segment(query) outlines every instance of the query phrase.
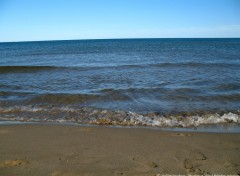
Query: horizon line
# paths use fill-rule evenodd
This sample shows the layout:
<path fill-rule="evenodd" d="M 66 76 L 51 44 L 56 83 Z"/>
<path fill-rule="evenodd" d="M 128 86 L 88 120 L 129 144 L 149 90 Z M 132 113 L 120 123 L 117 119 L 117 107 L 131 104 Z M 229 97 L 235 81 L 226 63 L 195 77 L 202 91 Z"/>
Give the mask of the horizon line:
<path fill-rule="evenodd" d="M 14 41 L 0 41 L 0 43 L 14 43 L 35 42 L 48 42 L 65 41 L 80 41 L 97 40 L 126 40 L 143 39 L 240 39 L 240 37 L 155 37 L 146 37 L 140 38 L 142 37 L 137 37 L 135 38 L 94 38 L 78 39 L 56 39 L 50 40 L 52 39 L 46 40 L 30 40 Z"/>

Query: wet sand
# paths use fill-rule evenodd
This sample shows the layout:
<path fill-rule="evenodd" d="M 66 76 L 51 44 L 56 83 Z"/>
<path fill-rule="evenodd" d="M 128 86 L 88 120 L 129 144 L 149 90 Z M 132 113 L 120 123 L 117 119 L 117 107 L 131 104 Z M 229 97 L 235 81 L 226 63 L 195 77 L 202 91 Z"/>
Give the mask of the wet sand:
<path fill-rule="evenodd" d="M 90 176 L 94 175 L 98 176 L 119 175 L 145 175 L 154 176 L 165 174 L 202 174 L 240 174 L 240 134 L 202 133 L 176 132 L 170 132 L 157 130 L 137 128 L 120 128 L 98 127 L 88 127 L 64 125 L 40 124 L 26 124 L 22 125 L 0 125 L 0 175 L 9 176 L 27 175 L 62 176 L 69 176 L 86 175 Z"/>

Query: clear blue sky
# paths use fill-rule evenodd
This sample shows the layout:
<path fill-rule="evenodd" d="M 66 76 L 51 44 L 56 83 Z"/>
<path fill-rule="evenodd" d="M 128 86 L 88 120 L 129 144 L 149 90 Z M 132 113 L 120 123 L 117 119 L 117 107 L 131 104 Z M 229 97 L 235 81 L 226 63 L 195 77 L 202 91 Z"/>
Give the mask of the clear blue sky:
<path fill-rule="evenodd" d="M 240 37 L 240 0 L 0 0 L 0 41 L 23 41 L 46 40 L 84 39 L 105 38 L 134 38 L 191 37 Z"/>

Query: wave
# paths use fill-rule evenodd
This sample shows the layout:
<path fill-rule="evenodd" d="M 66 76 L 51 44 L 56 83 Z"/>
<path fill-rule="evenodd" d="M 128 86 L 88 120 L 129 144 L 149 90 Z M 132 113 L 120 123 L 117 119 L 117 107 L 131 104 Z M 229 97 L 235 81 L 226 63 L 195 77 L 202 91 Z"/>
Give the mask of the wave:
<path fill-rule="evenodd" d="M 166 90 L 164 88 L 154 87 L 141 87 L 143 88 L 139 87 L 140 88 L 136 87 L 130 87 L 128 88 L 121 88 L 117 89 L 111 88 L 102 89 L 98 92 L 105 93 L 118 93 L 122 92 L 126 93 L 127 91 L 127 93 L 134 92 L 157 92 Z"/>
<path fill-rule="evenodd" d="M 20 95 L 26 95 L 25 100 L 20 102 L 27 105 L 74 105 L 82 105 L 93 102 L 98 103 L 103 102 L 107 102 L 115 100 L 122 100 L 122 101 L 126 100 L 131 100 L 129 96 L 128 96 L 123 93 L 113 91 L 115 92 L 111 92 L 104 94 L 97 94 L 99 93 L 91 94 L 45 94 L 35 95 L 29 94 L 31 96 L 28 96 L 28 94 L 18 94 Z M 7 95 L 9 96 L 12 94 L 8 92 L 3 92 L 3 95 Z M 13 95 L 19 95 L 15 94 Z"/>
<path fill-rule="evenodd" d="M 31 92 L 5 91 L 0 91 L 0 98 L 4 98 L 7 101 L 10 97 L 9 101 L 18 103 L 18 97 L 24 105 L 29 104 L 33 105 L 44 104 L 64 105 L 83 104 L 89 103 L 93 102 L 98 104 L 102 102 L 110 105 L 114 101 L 127 102 L 131 103 L 136 102 L 140 99 L 149 98 L 153 100 L 157 100 L 158 102 L 165 101 L 185 101 L 187 100 L 193 102 L 240 102 L 240 93 L 235 93 L 221 94 L 223 93 L 215 94 L 202 94 L 201 90 L 189 88 L 178 88 L 174 89 L 158 88 L 150 87 L 148 88 L 137 88 L 115 89 L 103 89 L 87 94 L 70 94 L 64 93 L 42 94 L 35 94 Z M 2 103 L 0 100 L 0 106 Z"/>
<path fill-rule="evenodd" d="M 96 69 L 103 69 L 120 68 L 124 69 L 133 68 L 138 68 L 157 67 L 163 67 L 161 68 L 170 67 L 209 67 L 214 68 L 212 67 L 229 68 L 239 68 L 240 64 L 224 63 L 203 63 L 193 62 L 189 62 L 187 63 L 164 63 L 144 64 L 136 64 L 116 65 L 111 65 L 91 66 L 68 66 L 70 67 L 64 66 L 0 66 L 0 73 L 17 73 L 22 72 L 20 73 L 29 72 L 45 71 L 54 70 L 76 70 L 80 71 Z"/>
<path fill-rule="evenodd" d="M 27 100 L 26 104 L 60 104 L 64 105 L 69 104 L 73 104 L 84 103 L 84 102 L 93 100 L 95 101 L 99 101 L 104 98 L 100 95 L 96 94 L 41 94 L 43 95 L 38 95 L 31 98 Z"/>
<path fill-rule="evenodd" d="M 151 95 L 156 97 L 156 98 L 160 96 L 161 99 L 170 100 L 181 99 L 185 100 L 187 98 L 198 101 L 218 101 L 216 100 L 223 101 L 240 101 L 240 93 L 231 93 L 225 94 L 221 93 L 217 94 L 204 94 L 203 95 L 202 90 L 194 88 L 180 88 L 170 89 L 158 87 L 154 88 L 155 87 L 150 87 L 146 88 L 137 88 L 117 89 L 104 89 L 100 90 L 101 93 L 105 93 L 109 96 L 117 94 L 120 96 L 121 95 L 125 95 L 134 94 L 135 96 L 140 95 L 138 96 Z"/>
<path fill-rule="evenodd" d="M 230 100 L 231 101 L 238 101 L 239 103 L 240 99 L 240 93 L 234 93 L 230 94 L 222 94 L 218 95 L 220 94 L 215 95 L 203 96 L 199 96 L 198 99 L 201 100 L 209 101 L 213 100 L 226 101 Z"/>
<path fill-rule="evenodd" d="M 14 92 L 4 91 L 0 91 L 0 96 L 21 96 L 32 95 L 32 93 L 24 92 Z"/>
<path fill-rule="evenodd" d="M 208 63 L 192 62 L 186 62 L 182 63 L 161 63 L 153 64 L 149 64 L 150 66 L 161 67 L 225 67 L 223 68 L 230 67 L 239 67 L 239 64 L 225 63 Z"/>
<path fill-rule="evenodd" d="M 229 90 L 233 91 L 231 90 L 239 90 L 240 88 L 240 84 L 238 83 L 233 83 L 225 84 L 227 83 L 222 83 L 222 84 L 214 86 L 212 89 L 215 90 L 225 91 Z"/>
<path fill-rule="evenodd" d="M 15 73 L 24 72 L 22 73 L 27 72 L 34 72 L 38 71 L 51 70 L 59 68 L 60 67 L 50 66 L 0 66 L 0 73 L 13 73 L 17 72 Z"/>
<path fill-rule="evenodd" d="M 161 115 L 157 113 L 140 114 L 138 113 L 123 111 L 114 111 L 103 109 L 92 108 L 82 107 L 48 107 L 40 106 L 36 107 L 30 106 L 14 106 L 16 107 L 0 108 L 0 120 L 11 121 L 17 121 L 40 122 L 58 122 L 65 123 L 69 122 L 74 123 L 88 124 L 107 125 L 135 126 L 144 126 L 167 127 L 196 127 L 202 125 L 215 124 L 240 123 L 240 111 L 233 112 L 209 113 L 206 112 L 201 114 L 196 113 L 184 113 L 168 115 Z"/>

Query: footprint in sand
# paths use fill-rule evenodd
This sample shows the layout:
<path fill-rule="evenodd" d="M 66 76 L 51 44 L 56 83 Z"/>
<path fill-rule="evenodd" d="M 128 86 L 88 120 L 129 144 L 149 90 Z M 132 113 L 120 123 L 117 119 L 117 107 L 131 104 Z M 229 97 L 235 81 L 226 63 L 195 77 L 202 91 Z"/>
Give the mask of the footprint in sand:
<path fill-rule="evenodd" d="M 142 165 L 146 166 L 146 167 L 150 168 L 154 169 L 152 168 L 157 168 L 158 166 L 155 162 L 147 161 L 142 160 L 138 158 L 134 158 L 133 156 L 132 160 L 137 162 Z"/>
<path fill-rule="evenodd" d="M 81 128 L 80 131 L 85 132 L 91 132 L 95 130 L 92 128 Z"/>
<path fill-rule="evenodd" d="M 57 171 L 55 171 L 51 173 L 50 176 L 78 176 L 78 174 L 65 172 Z"/>
<path fill-rule="evenodd" d="M 189 133 L 188 133 L 170 133 L 171 136 L 182 137 L 189 137 L 193 135 Z"/>
<path fill-rule="evenodd" d="M 125 176 L 126 174 L 125 173 L 116 171 L 117 172 L 111 172 L 115 175 L 120 175 Z"/>
<path fill-rule="evenodd" d="M 146 165 L 151 168 L 157 168 L 159 166 L 154 162 L 147 162 Z"/>
<path fill-rule="evenodd" d="M 184 167 L 188 173 L 194 174 L 198 174 L 202 175 L 209 174 L 208 172 L 204 171 L 199 168 L 195 167 L 190 159 L 185 159 L 184 162 Z M 193 158 L 193 161 L 195 158 L 195 162 L 198 162 L 206 160 L 208 158 L 203 153 L 198 151 L 194 151 L 192 154 Z"/>
<path fill-rule="evenodd" d="M 194 166 L 190 160 L 189 159 L 185 159 L 184 162 L 184 167 L 188 173 L 192 174 L 201 175 L 209 175 L 211 174 L 205 171 L 200 169 L 201 168 L 194 167 Z"/>
<path fill-rule="evenodd" d="M 206 160 L 207 159 L 205 155 L 204 154 L 200 152 L 196 152 L 195 155 L 195 159 L 198 160 Z"/>
<path fill-rule="evenodd" d="M 174 133 L 173 136 L 187 137 L 192 136 L 192 134 L 186 133 Z"/>
<path fill-rule="evenodd" d="M 14 160 L 8 160 L 0 162 L 0 167 L 10 167 L 23 166 L 29 163 L 29 161 L 27 160 L 23 160 L 18 159 Z"/>
<path fill-rule="evenodd" d="M 184 162 L 184 168 L 188 170 L 188 171 L 192 171 L 193 170 L 193 166 L 190 160 L 189 159 L 185 159 Z"/>

